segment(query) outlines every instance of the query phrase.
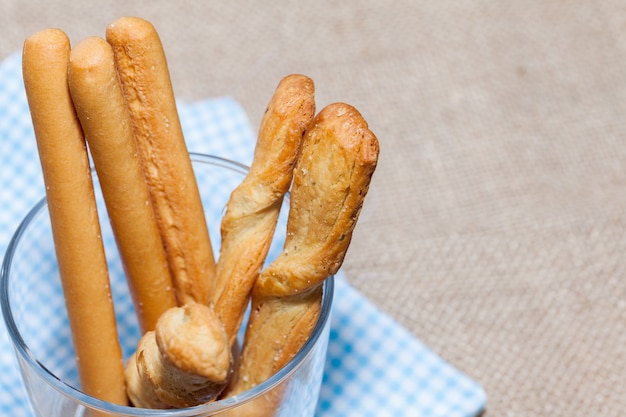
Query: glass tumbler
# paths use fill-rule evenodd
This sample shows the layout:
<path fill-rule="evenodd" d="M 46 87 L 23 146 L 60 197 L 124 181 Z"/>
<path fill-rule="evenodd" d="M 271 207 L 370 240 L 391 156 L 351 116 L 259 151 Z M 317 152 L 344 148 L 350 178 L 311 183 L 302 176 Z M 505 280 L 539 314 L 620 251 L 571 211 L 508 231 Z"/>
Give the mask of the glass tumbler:
<path fill-rule="evenodd" d="M 0 299 L 4 320 L 13 345 L 26 389 L 35 415 L 39 417 L 64 417 L 89 415 L 178 417 L 187 416 L 218 416 L 230 409 L 235 410 L 242 404 L 251 401 L 262 401 L 265 395 L 275 396 L 280 389 L 280 402 L 274 416 L 305 417 L 314 415 L 321 385 L 329 335 L 329 322 L 333 293 L 333 277 L 325 282 L 322 312 L 311 336 L 298 354 L 283 368 L 265 382 L 237 396 L 190 408 L 171 410 L 151 410 L 117 405 L 96 399 L 81 392 L 66 309 L 59 276 L 45 197 L 27 214 L 10 242 L 3 262 L 0 279 Z M 247 166 L 209 155 L 191 154 L 194 170 L 199 187 L 213 244 L 219 245 L 220 222 L 231 191 L 241 182 L 247 172 Z M 121 346 L 125 361 L 131 356 L 140 338 L 139 327 L 115 242 L 94 172 L 96 195 L 111 284 Z M 266 263 L 270 261 L 280 253 L 284 241 L 288 206 L 286 198 Z"/>

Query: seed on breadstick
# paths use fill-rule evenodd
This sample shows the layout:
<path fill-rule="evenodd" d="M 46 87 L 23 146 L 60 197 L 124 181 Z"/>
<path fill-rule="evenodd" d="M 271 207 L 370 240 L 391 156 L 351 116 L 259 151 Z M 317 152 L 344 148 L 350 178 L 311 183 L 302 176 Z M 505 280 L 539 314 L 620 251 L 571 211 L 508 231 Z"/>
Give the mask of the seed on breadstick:
<path fill-rule="evenodd" d="M 167 260 L 150 198 L 149 190 L 144 178 L 132 131 L 130 119 L 116 74 L 111 46 L 104 39 L 97 37 L 88 37 L 72 48 L 68 73 L 71 96 L 85 134 L 99 179 L 110 220 L 126 273 L 142 333 L 154 329 L 157 320 L 164 311 L 177 305 Z"/>
<path fill-rule="evenodd" d="M 205 403 L 215 399 L 227 385 L 232 371 L 232 362 L 231 349 L 227 336 L 221 323 L 211 308 L 200 303 L 189 303 L 181 307 L 174 307 L 165 312 L 158 321 L 155 331 L 150 331 L 143 336 L 135 353 L 127 365 L 126 372 L 129 396 L 136 407 L 161 409 L 189 407 Z"/>
<path fill-rule="evenodd" d="M 314 85 L 311 79 L 303 75 L 293 74 L 282 79 L 270 101 L 261 122 L 252 164 L 248 174 L 231 195 L 221 225 L 222 242 L 217 267 L 217 279 L 212 301 L 215 310 L 222 321 L 232 343 L 235 339 L 246 309 L 252 287 L 262 267 L 271 243 L 284 197 L 292 182 L 293 167 L 297 158 L 303 133 L 315 114 Z"/>
<path fill-rule="evenodd" d="M 359 112 L 354 107 L 341 103 L 335 103 L 324 108 L 315 118 L 305 133 L 300 154 L 294 172 L 286 239 L 283 251 L 258 277 L 252 292 L 252 307 L 239 366 L 227 395 L 234 395 L 260 384 L 284 366 L 301 348 L 308 338 L 319 316 L 322 296 L 322 285 L 327 277 L 336 273 L 342 264 L 378 159 L 379 147 L 378 141 Z M 261 401 L 254 401 L 240 409 L 238 416 L 272 416 L 282 393 L 275 390 Z"/>
<path fill-rule="evenodd" d="M 166 251 L 179 304 L 190 302 L 208 303 L 215 276 L 215 261 L 198 188 L 184 139 L 170 78 L 166 59 L 159 36 L 152 24 L 144 19 L 132 17 L 123 17 L 110 24 L 106 30 L 106 38 L 113 48 L 117 70 L 126 102 L 131 116 L 133 130 Z"/>
<path fill-rule="evenodd" d="M 121 348 L 119 344 L 106 260 L 102 240 L 87 150 L 82 131 L 70 97 L 67 78 L 70 43 L 65 33 L 57 29 L 47 29 L 27 37 L 23 50 L 23 72 L 25 88 L 34 128 L 43 173 L 56 253 L 76 355 L 81 388 L 86 394 L 117 404 L 127 404 Z"/>

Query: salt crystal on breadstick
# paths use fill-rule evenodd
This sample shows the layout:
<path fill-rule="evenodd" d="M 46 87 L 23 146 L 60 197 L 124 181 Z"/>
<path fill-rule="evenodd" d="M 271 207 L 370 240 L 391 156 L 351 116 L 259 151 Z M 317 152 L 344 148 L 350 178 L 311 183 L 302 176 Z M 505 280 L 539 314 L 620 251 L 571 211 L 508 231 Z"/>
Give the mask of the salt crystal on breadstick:
<path fill-rule="evenodd" d="M 97 37 L 88 37 L 72 48 L 68 73 L 70 92 L 86 138 L 100 182 L 109 217 L 127 277 L 142 332 L 153 330 L 159 317 L 169 308 L 177 305 L 166 256 L 137 151 L 131 126 L 131 121 L 124 100 L 115 69 L 112 48 L 104 39 Z"/>
<path fill-rule="evenodd" d="M 228 395 L 235 395 L 263 382 L 293 358 L 307 340 L 319 316 L 322 296 L 322 284 L 327 277 L 336 273 L 343 261 L 378 159 L 379 143 L 358 111 L 348 104 L 336 103 L 326 107 L 316 116 L 304 135 L 301 152 L 294 170 L 294 180 L 291 192 L 286 241 L 282 252 L 259 276 L 252 292 L 252 306 L 239 366 Z M 262 400 L 254 401 L 238 410 L 238 416 L 273 416 L 281 392 L 274 390 Z"/>
<path fill-rule="evenodd" d="M 293 167 L 297 158 L 303 134 L 315 113 L 314 82 L 304 75 L 292 74 L 282 79 L 270 101 L 261 123 L 251 168 L 241 184 L 232 192 L 221 225 L 222 242 L 217 267 L 216 287 L 212 297 L 215 310 L 223 323 L 232 343 L 235 339 L 249 301 L 249 296 L 253 285 L 262 267 L 271 243 L 284 196 L 292 183 Z"/>
<path fill-rule="evenodd" d="M 70 96 L 67 79 L 67 70 L 70 51 L 69 39 L 61 30 L 47 29 L 32 35 L 25 41 L 23 51 L 23 76 L 41 162 L 55 247 L 77 359 L 81 388 L 86 393 L 103 400 L 118 404 L 127 404 L 121 348 L 119 344 L 108 274 L 86 145 Z"/>
<path fill-rule="evenodd" d="M 106 32 L 106 38 L 113 48 L 117 70 L 131 118 L 134 133 L 163 239 L 179 304 L 190 302 L 208 303 L 215 276 L 215 261 L 200 197 L 191 162 L 186 146 L 177 110 L 166 59 L 159 36 L 151 23 L 143 19 L 132 17 L 122 17 L 108 26 Z"/>

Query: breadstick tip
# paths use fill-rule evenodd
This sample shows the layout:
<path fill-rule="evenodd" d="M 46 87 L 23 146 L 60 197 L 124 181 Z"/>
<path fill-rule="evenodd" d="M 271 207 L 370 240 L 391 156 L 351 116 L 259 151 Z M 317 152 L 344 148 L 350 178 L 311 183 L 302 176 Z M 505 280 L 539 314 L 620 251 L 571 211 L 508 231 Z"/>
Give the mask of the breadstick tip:
<path fill-rule="evenodd" d="M 69 39 L 67 35 L 63 30 L 56 28 L 47 28 L 34 33 L 25 39 L 24 45 L 26 49 L 32 45 L 46 45 L 65 44 L 69 45 Z"/>
<path fill-rule="evenodd" d="M 203 304 L 195 303 L 190 303 L 183 306 L 169 309 L 160 317 L 155 331 L 156 341 L 162 354 L 173 364 L 182 371 L 201 376 L 215 382 L 226 382 L 230 374 L 232 362 L 230 345 L 222 324 L 211 308 Z"/>
<path fill-rule="evenodd" d="M 343 133 L 336 138 L 348 149 L 358 147 L 360 154 L 359 162 L 364 163 L 371 163 L 376 164 L 379 156 L 379 143 L 377 138 L 374 133 L 370 130 L 367 122 L 356 108 L 352 105 L 341 102 L 337 102 L 328 105 L 322 109 L 312 124 L 312 126 L 322 123 L 326 125 L 328 130 L 342 131 Z"/>
<path fill-rule="evenodd" d="M 83 70 L 88 71 L 92 68 L 97 67 L 107 60 L 112 61 L 113 52 L 111 47 L 103 38 L 96 36 L 90 36 L 77 43 L 72 49 L 70 53 L 70 71 Z"/>
<path fill-rule="evenodd" d="M 126 40 L 131 39 L 139 40 L 148 36 L 151 36 L 157 32 L 153 24 L 147 20 L 139 17 L 131 16 L 124 16 L 109 24 L 106 29 L 106 38 L 111 42 L 115 43 L 122 39 Z"/>
<path fill-rule="evenodd" d="M 70 48 L 70 42 L 69 38 L 64 31 L 56 28 L 50 28 L 36 32 L 25 39 L 22 53 L 24 77 L 26 82 L 28 82 L 29 71 L 35 71 L 47 66 L 50 63 L 58 63 L 59 60 L 64 60 Z"/>
<path fill-rule="evenodd" d="M 127 366 L 128 395 L 136 406 L 151 408 L 176 408 L 194 406 L 213 400 L 222 392 L 228 383 L 232 372 L 233 360 L 230 345 L 222 324 L 211 308 L 203 304 L 191 303 L 183 306 L 171 308 L 159 318 L 155 331 L 149 331 L 141 338 L 136 353 Z"/>

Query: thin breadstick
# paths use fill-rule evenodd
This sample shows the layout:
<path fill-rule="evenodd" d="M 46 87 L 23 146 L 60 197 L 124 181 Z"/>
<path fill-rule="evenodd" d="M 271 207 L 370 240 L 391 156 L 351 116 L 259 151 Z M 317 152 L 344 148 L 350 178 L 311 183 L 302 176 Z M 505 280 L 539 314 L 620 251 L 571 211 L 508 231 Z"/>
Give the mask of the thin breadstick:
<path fill-rule="evenodd" d="M 73 339 L 82 391 L 103 400 L 118 404 L 128 404 L 125 388 L 121 348 L 119 344 L 107 267 L 101 234 L 86 146 L 80 126 L 72 104 L 67 82 L 67 69 L 70 50 L 69 39 L 60 29 L 47 29 L 32 35 L 25 40 L 23 51 L 23 76 L 42 167 L 55 247 Z"/>
<path fill-rule="evenodd" d="M 294 171 L 294 180 L 290 197 L 290 207 L 284 251 L 259 275 L 252 293 L 252 307 L 239 366 L 227 395 L 235 395 L 263 382 L 292 359 L 308 339 L 319 316 L 322 296 L 322 285 L 327 277 L 336 273 L 342 264 L 378 159 L 379 147 L 377 140 L 358 111 L 348 104 L 336 103 L 325 107 L 316 117 L 304 135 L 301 153 Z M 251 402 L 238 411 L 238 416 L 273 416 L 282 392 L 274 390 L 262 400 Z"/>
<path fill-rule="evenodd" d="M 150 22 L 136 17 L 122 17 L 108 26 L 106 32 L 107 41 L 113 46 L 116 67 L 131 117 L 134 134 L 168 258 L 178 302 L 182 304 L 193 301 L 206 304 L 215 279 L 215 261 L 200 197 L 191 162 L 186 146 L 177 110 L 165 55 L 158 34 Z"/>
<path fill-rule="evenodd" d="M 169 308 L 177 305 L 167 260 L 134 140 L 130 120 L 116 73 L 111 46 L 101 37 L 88 37 L 72 48 L 68 73 L 70 92 L 90 150 L 99 179 L 110 220 L 126 273 L 142 333 L 154 329 L 158 318 Z"/>
<path fill-rule="evenodd" d="M 231 194 L 221 226 L 222 241 L 217 268 L 217 279 L 212 301 L 216 312 L 222 321 L 232 343 L 235 339 L 246 309 L 252 287 L 262 267 L 271 243 L 284 197 L 292 182 L 293 167 L 296 161 L 303 133 L 315 114 L 314 85 L 311 79 L 303 75 L 294 74 L 284 77 L 276 88 L 261 122 L 253 160 L 250 170 L 244 180 Z"/>

